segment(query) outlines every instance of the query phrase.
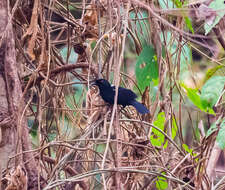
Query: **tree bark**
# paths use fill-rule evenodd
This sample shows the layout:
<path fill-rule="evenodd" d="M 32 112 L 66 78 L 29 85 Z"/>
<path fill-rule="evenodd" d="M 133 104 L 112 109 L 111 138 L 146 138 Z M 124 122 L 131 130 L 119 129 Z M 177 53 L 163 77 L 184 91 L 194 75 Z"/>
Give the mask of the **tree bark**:
<path fill-rule="evenodd" d="M 14 127 L 11 127 L 10 123 L 12 122 L 10 117 L 12 114 L 9 109 L 10 105 L 9 106 L 8 94 L 6 85 L 5 70 L 4 66 L 5 68 L 6 47 L 7 49 L 6 40 L 6 28 L 8 23 L 7 20 L 8 20 L 7 15 L 7 9 L 5 9 L 6 3 L 6 2 L 1 1 L 0 4 L 0 36 L 1 40 L 0 45 L 0 84 L 1 88 L 0 93 L 0 157 L 1 161 L 0 164 L 0 168 L 3 170 L 7 168 L 7 164 L 10 156 L 14 155 L 16 150 L 15 146 L 16 136 L 16 131 Z M 14 166 L 11 162 L 9 166 Z"/>
<path fill-rule="evenodd" d="M 14 37 L 13 32 L 11 14 L 10 15 L 9 5 L 7 4 L 7 0 L 2 0 L 0 3 L 0 71 L 0 138 L 0 167 L 2 170 L 13 167 L 22 166 L 26 170 L 26 174 L 28 177 L 28 189 L 37 189 L 37 184 L 38 180 L 37 176 L 38 172 L 36 164 L 32 153 L 22 153 L 25 151 L 31 150 L 31 143 L 29 137 L 27 122 L 26 118 L 24 114 L 24 102 L 22 94 L 22 88 L 19 77 L 19 64 L 16 60 L 16 54 Z M 13 156 L 16 156 L 11 160 L 8 159 Z"/>

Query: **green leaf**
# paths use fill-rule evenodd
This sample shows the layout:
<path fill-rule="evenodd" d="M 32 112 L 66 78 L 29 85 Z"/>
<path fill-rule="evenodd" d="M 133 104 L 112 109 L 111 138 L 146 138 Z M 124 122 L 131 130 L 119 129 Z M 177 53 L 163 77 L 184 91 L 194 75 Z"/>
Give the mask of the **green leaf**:
<path fill-rule="evenodd" d="M 206 137 L 208 137 L 214 132 L 218 129 L 217 124 L 217 122 L 214 122 L 210 127 L 207 132 L 206 135 Z"/>
<path fill-rule="evenodd" d="M 205 112 L 209 114 L 215 114 L 215 113 L 212 108 L 207 106 L 208 107 L 203 107 L 203 103 L 204 103 L 200 97 L 200 95 L 198 89 L 195 89 L 189 88 L 183 83 L 181 83 L 181 86 L 187 91 L 187 95 L 190 100 L 191 100 L 193 104 L 199 108 L 200 110 Z"/>
<path fill-rule="evenodd" d="M 225 137 L 224 139 L 225 135 L 225 118 L 224 118 L 220 125 L 220 127 L 216 140 L 218 144 L 219 147 L 223 150 L 225 147 Z"/>
<path fill-rule="evenodd" d="M 165 142 L 165 136 L 161 132 L 154 128 L 152 128 L 152 133 L 150 137 L 150 140 L 153 146 L 161 147 L 163 145 L 164 150 L 168 145 L 168 141 L 166 140 Z M 162 131 L 164 130 L 165 122 L 165 114 L 164 112 L 160 112 L 157 116 L 156 120 L 153 122 L 154 126 L 155 126 L 162 130 Z M 174 139 L 177 133 L 178 128 L 175 121 L 175 119 L 173 116 L 173 125 L 171 131 L 172 129 L 172 137 L 170 138 Z"/>
<path fill-rule="evenodd" d="M 205 33 L 206 36 L 212 29 L 213 28 L 218 24 L 221 19 L 225 14 L 225 4 L 223 0 L 215 0 L 213 1 L 212 1 L 208 7 L 212 9 L 212 12 L 209 18 L 206 18 L 206 21 L 204 25 Z M 214 10 L 215 12 L 213 12 Z M 214 15 L 212 14 L 214 13 Z"/>
<path fill-rule="evenodd" d="M 173 1 L 178 8 L 182 8 L 182 2 L 179 0 L 173 0 Z"/>
<path fill-rule="evenodd" d="M 150 140 L 153 146 L 161 147 L 163 144 L 165 140 L 165 137 L 161 132 L 154 128 L 152 128 L 152 133 L 150 137 Z M 154 126 L 158 127 L 159 129 L 164 130 L 165 118 L 165 114 L 166 113 L 162 112 L 158 114 L 156 120 L 153 122 Z"/>
<path fill-rule="evenodd" d="M 197 153 L 195 153 L 194 154 L 193 149 L 189 148 L 188 145 L 184 144 L 182 144 L 183 149 L 188 153 L 190 153 L 190 155 L 196 157 L 197 155 Z M 195 161 L 197 162 L 200 160 L 197 158 L 195 158 Z"/>
<path fill-rule="evenodd" d="M 172 119 L 172 132 L 171 136 L 172 134 L 172 138 L 173 140 L 176 136 L 178 128 L 175 118 L 174 116 Z"/>
<path fill-rule="evenodd" d="M 147 86 L 149 86 L 149 83 L 152 81 L 156 81 L 154 82 L 158 83 L 158 66 L 154 48 L 151 46 L 145 46 L 142 51 L 140 55 L 138 56 L 136 65 L 135 70 L 137 80 L 139 87 L 142 90 L 140 91 L 144 91 Z"/>
<path fill-rule="evenodd" d="M 194 149 L 191 149 L 187 146 L 189 145 L 183 144 L 182 145 L 183 149 L 187 152 L 191 154 L 192 154 L 193 150 Z"/>
<path fill-rule="evenodd" d="M 91 49 L 92 51 L 95 47 L 97 43 L 95 40 L 91 42 L 90 47 L 91 45 Z"/>
<path fill-rule="evenodd" d="M 202 110 L 201 100 L 200 99 L 200 95 L 198 91 L 198 89 L 195 89 L 189 88 L 183 83 L 181 83 L 181 86 L 187 91 L 187 95 L 188 97 L 192 102 L 192 103 L 200 109 Z"/>
<path fill-rule="evenodd" d="M 162 176 L 158 176 L 156 182 L 156 188 L 159 190 L 164 190 L 168 188 L 167 178 L 166 180 L 166 178 Z M 163 172 L 162 174 L 164 174 Z"/>
<path fill-rule="evenodd" d="M 224 87 L 225 83 L 225 77 L 221 76 L 217 76 L 210 78 L 204 85 L 203 87 L 202 87 L 200 99 L 202 103 L 203 109 L 207 109 L 211 108 L 215 105 L 218 100 L 219 96 L 220 97 Z"/>
<path fill-rule="evenodd" d="M 104 153 L 106 145 L 107 144 L 98 144 L 96 148 L 96 152 L 100 153 Z"/>
<path fill-rule="evenodd" d="M 166 149 L 168 145 L 168 141 L 167 139 L 163 146 L 163 149 Z"/>
<path fill-rule="evenodd" d="M 204 79 L 204 82 L 202 83 L 204 83 L 212 77 L 215 73 L 215 72 L 224 67 L 225 66 L 219 65 L 218 65 L 214 67 L 209 69 L 208 70 L 206 73 L 206 75 Z"/>
<path fill-rule="evenodd" d="M 193 35 L 194 33 L 194 31 L 191 20 L 187 17 L 185 17 L 185 22 L 187 26 L 187 27 L 192 33 Z"/>

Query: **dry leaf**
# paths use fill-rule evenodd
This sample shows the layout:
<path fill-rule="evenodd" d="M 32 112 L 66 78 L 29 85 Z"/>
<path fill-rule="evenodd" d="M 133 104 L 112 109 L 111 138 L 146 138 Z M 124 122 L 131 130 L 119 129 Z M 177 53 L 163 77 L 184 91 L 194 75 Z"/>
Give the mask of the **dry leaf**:
<path fill-rule="evenodd" d="M 27 190 L 27 174 L 24 168 L 22 168 L 19 164 L 15 170 L 5 177 L 6 179 L 7 181 L 8 179 L 8 184 L 6 190 Z"/>
<path fill-rule="evenodd" d="M 35 0 L 33 9 L 32 14 L 30 25 L 26 32 L 23 36 L 23 40 L 29 38 L 29 36 L 31 36 L 29 41 L 28 44 L 27 52 L 33 62 L 35 59 L 35 55 L 34 51 L 36 39 L 37 38 L 38 26 L 38 2 L 40 1 L 36 0 Z"/>

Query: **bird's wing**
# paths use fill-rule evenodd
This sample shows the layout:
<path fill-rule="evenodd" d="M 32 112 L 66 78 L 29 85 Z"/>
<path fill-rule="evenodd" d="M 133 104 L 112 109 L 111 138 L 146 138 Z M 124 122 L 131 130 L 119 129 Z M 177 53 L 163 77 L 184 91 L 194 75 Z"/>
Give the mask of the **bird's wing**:
<path fill-rule="evenodd" d="M 137 97 L 137 95 L 131 90 L 121 87 L 120 86 L 118 90 L 119 92 L 119 96 L 121 93 L 123 97 L 128 98 L 129 97 L 131 99 L 136 99 Z M 112 86 L 113 91 L 115 92 L 115 86 Z"/>
<path fill-rule="evenodd" d="M 128 89 L 121 87 L 119 87 L 118 92 L 118 98 L 117 103 L 121 105 L 123 105 L 123 107 L 127 107 L 125 106 L 130 105 L 130 102 L 134 100 L 135 100 L 136 96 L 137 97 L 135 93 Z M 115 87 L 112 87 L 112 88 L 115 93 Z"/>
<path fill-rule="evenodd" d="M 121 87 L 119 87 L 119 92 L 123 94 L 125 97 L 129 97 L 131 99 L 136 99 L 137 97 L 137 95 L 131 90 Z"/>

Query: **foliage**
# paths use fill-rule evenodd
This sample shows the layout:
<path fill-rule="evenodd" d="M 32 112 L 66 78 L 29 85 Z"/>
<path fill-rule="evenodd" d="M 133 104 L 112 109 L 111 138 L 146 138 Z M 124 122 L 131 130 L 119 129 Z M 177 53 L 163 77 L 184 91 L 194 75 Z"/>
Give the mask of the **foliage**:
<path fill-rule="evenodd" d="M 206 25 L 207 19 L 202 26 L 201 17 L 197 18 L 193 16 L 192 11 L 202 11 L 197 8 L 193 10 L 189 7 L 200 7 L 194 2 L 175 0 L 158 0 L 151 4 L 143 1 L 118 1 L 115 5 L 114 1 L 65 1 L 43 2 L 36 7 L 28 3 L 15 5 L 12 19 L 15 31 L 17 59 L 21 66 L 20 78 L 23 84 L 23 95 L 26 104 L 22 113 L 27 116 L 30 134 L 34 151 L 28 150 L 36 158 L 39 179 L 43 179 L 43 189 L 74 189 L 78 186 L 82 189 L 176 189 L 181 188 L 194 189 L 193 184 L 197 187 L 210 187 L 213 183 L 207 175 L 208 158 L 216 142 L 221 149 L 225 149 L 224 88 L 225 81 L 224 72 L 224 53 L 218 45 L 222 39 L 203 35 L 201 29 L 205 29 L 208 34 L 223 18 L 222 12 L 218 13 L 210 27 Z M 135 90 L 138 96 L 137 100 L 144 104 L 150 110 L 150 114 L 140 115 L 130 105 L 125 108 L 106 105 L 102 99 L 97 88 L 91 84 L 97 78 L 113 79 L 112 84 Z M 209 5 L 210 9 L 217 10 L 219 6 L 225 6 L 215 0 Z M 196 60 L 196 51 L 201 60 Z M 22 14 L 22 18 L 15 16 Z"/>
<path fill-rule="evenodd" d="M 142 92 L 143 91 L 144 91 L 147 86 L 149 86 L 150 82 L 153 81 L 155 86 L 158 84 L 158 67 L 157 60 L 154 49 L 152 46 L 145 46 L 142 51 L 140 55 L 138 56 L 136 65 L 135 69 L 138 85 Z"/>

